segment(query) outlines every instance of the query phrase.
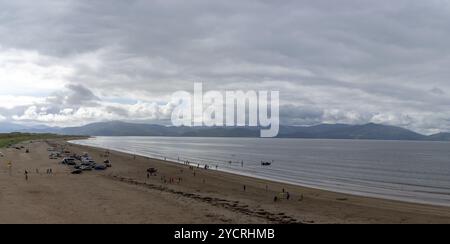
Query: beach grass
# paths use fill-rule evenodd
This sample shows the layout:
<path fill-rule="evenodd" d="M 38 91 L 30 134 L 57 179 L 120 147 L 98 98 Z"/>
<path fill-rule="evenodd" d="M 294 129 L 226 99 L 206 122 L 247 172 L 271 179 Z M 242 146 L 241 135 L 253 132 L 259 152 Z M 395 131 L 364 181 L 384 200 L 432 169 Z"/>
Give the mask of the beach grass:
<path fill-rule="evenodd" d="M 22 142 L 27 141 L 37 140 L 54 139 L 61 138 L 65 138 L 65 136 L 58 135 L 54 134 L 45 133 L 41 134 L 29 133 L 9 133 L 1 134 L 0 132 L 0 148 L 2 148 Z"/>

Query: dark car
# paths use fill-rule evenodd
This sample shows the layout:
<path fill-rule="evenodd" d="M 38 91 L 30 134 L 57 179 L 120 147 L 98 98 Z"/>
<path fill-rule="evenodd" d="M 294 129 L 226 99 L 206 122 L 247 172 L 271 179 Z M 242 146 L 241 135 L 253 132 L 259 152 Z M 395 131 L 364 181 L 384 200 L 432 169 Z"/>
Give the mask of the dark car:
<path fill-rule="evenodd" d="M 83 171 L 78 169 L 73 171 L 72 170 L 71 174 L 82 174 Z"/>
<path fill-rule="evenodd" d="M 106 170 L 107 168 L 107 166 L 105 165 L 96 165 L 95 168 L 95 170 Z"/>

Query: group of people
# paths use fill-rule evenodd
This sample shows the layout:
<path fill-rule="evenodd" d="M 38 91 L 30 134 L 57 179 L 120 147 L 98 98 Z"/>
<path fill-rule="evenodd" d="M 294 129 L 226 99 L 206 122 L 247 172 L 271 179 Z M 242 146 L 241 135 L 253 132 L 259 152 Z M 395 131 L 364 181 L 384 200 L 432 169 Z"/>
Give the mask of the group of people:
<path fill-rule="evenodd" d="M 176 178 L 172 177 L 166 178 L 165 176 L 161 176 L 160 180 L 165 184 L 167 183 L 172 184 L 176 183 L 179 184 L 182 182 L 182 178 L 180 177 Z"/>
<path fill-rule="evenodd" d="M 192 166 L 193 163 L 187 160 L 182 162 L 184 163 L 182 164 L 189 166 L 189 169 L 193 170 L 194 168 L 194 166 Z M 206 164 L 202 167 L 206 170 L 210 169 L 212 167 L 208 164 Z M 200 164 L 198 162 L 196 165 L 196 168 L 200 168 Z M 215 168 L 217 171 L 219 166 L 217 164 L 216 166 L 215 164 Z"/>
<path fill-rule="evenodd" d="M 53 175 L 53 170 L 52 168 L 48 168 L 47 170 L 46 168 L 46 174 L 49 175 Z M 25 179 L 27 182 L 29 178 L 29 174 L 28 170 L 25 170 L 24 173 Z M 36 168 L 36 174 L 40 174 L 40 172 L 38 168 Z"/>
<path fill-rule="evenodd" d="M 279 198 L 276 194 L 274 197 L 274 202 L 280 201 L 278 200 L 285 198 L 283 199 L 290 200 L 291 198 L 291 194 L 283 188 Z M 299 198 L 299 201 L 303 201 L 303 194 L 301 194 Z"/>
<path fill-rule="evenodd" d="M 283 188 L 281 193 L 279 195 L 275 195 L 273 199 L 274 202 L 277 202 L 282 199 L 290 200 L 291 198 L 291 194 Z M 243 185 L 243 190 L 244 192 L 247 191 L 247 186 L 245 185 Z M 268 192 L 269 188 L 267 184 L 265 187 L 266 192 Z M 299 201 L 302 201 L 303 199 L 303 193 L 299 199 Z"/>
<path fill-rule="evenodd" d="M 273 199 L 273 202 L 277 202 L 283 199 L 287 200 L 291 200 L 291 194 L 283 188 L 280 194 L 275 195 Z M 173 177 L 166 178 L 165 176 L 161 176 L 160 180 L 165 184 L 167 183 L 171 184 L 175 183 L 179 184 L 182 182 L 182 178 L 180 177 L 177 178 Z M 194 177 L 196 176 L 196 172 L 195 168 L 199 169 L 201 165 L 197 163 L 195 167 L 195 164 L 187 160 L 186 160 L 182 163 L 187 166 L 188 166 L 189 170 L 192 172 Z M 210 165 L 206 164 L 202 167 L 206 170 L 210 169 Z M 243 185 L 243 191 L 246 192 L 247 190 L 247 185 Z M 265 187 L 266 192 L 268 192 L 269 188 L 267 184 Z M 299 201 L 303 201 L 303 194 L 299 199 Z M 244 165 L 244 161 L 240 161 L 242 167 Z M 202 179 L 202 182 L 205 183 L 205 179 Z M 151 177 L 149 176 L 151 175 L 147 174 L 147 178 Z M 179 157 L 177 161 L 181 162 Z M 218 169 L 218 165 L 216 165 L 215 168 Z M 179 172 L 183 173 L 183 169 Z M 232 163 L 231 160 L 230 163 Z"/>

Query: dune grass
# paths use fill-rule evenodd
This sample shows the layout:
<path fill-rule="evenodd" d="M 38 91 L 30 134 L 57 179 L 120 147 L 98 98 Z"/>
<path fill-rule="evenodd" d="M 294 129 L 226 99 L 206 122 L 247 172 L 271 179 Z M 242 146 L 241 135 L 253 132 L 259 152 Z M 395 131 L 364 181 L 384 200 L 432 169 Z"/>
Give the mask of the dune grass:
<path fill-rule="evenodd" d="M 58 135 L 54 134 L 43 134 L 23 133 L 13 133 L 1 134 L 0 132 L 0 148 L 2 148 L 22 142 L 26 141 L 39 140 L 51 139 L 60 138 L 65 138 L 65 136 Z"/>

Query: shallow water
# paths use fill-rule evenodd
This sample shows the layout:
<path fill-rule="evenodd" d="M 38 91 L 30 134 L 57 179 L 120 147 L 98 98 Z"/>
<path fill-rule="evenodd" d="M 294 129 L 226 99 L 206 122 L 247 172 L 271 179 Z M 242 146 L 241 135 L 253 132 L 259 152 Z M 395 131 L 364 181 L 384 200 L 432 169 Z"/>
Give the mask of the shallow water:
<path fill-rule="evenodd" d="M 385 141 L 289 139 L 246 138 L 212 138 L 158 137 L 96 137 L 85 140 L 72 141 L 78 144 L 99 147 L 151 157 L 170 160 L 175 162 L 187 160 L 203 165 L 208 164 L 210 168 L 225 171 L 300 185 L 352 194 L 450 206 L 450 142 Z M 273 165 L 265 167 L 261 166 L 261 161 L 273 161 Z"/>

